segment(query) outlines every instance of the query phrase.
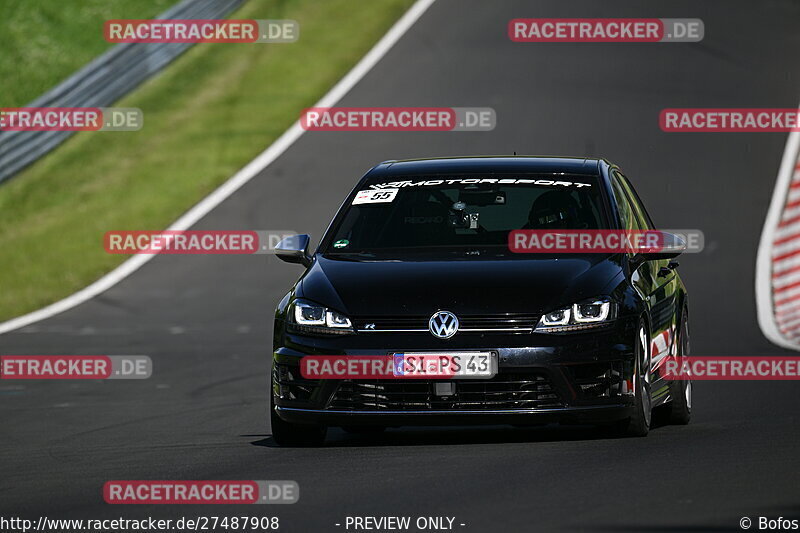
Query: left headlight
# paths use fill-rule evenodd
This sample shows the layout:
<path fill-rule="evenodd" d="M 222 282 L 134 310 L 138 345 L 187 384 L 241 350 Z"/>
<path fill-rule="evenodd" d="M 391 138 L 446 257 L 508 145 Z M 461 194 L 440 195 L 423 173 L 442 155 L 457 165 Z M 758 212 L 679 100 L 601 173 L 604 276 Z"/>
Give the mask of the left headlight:
<path fill-rule="evenodd" d="M 290 306 L 288 317 L 288 321 L 292 328 L 302 333 L 329 335 L 337 335 L 354 333 L 351 320 L 346 316 L 338 312 L 315 303 L 302 300 L 295 300 Z"/>
<path fill-rule="evenodd" d="M 609 324 L 616 318 L 616 303 L 608 298 L 593 298 L 543 314 L 535 329 L 536 332 L 549 333 L 579 331 Z"/>

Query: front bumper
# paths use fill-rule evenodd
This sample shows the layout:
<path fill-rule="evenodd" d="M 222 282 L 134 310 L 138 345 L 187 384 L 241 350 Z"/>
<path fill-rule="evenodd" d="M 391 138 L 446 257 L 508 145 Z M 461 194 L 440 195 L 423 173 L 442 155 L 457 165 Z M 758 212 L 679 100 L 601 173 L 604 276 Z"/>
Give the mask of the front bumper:
<path fill-rule="evenodd" d="M 634 350 L 630 340 L 634 339 L 635 326 L 619 319 L 612 328 L 565 335 L 532 334 L 524 335 L 465 335 L 454 342 L 431 342 L 431 337 L 422 335 L 352 336 L 328 339 L 283 334 L 273 356 L 272 389 L 276 412 L 284 421 L 303 424 L 315 423 L 333 426 L 372 425 L 396 426 L 411 425 L 530 424 L 550 423 L 585 424 L 611 422 L 629 417 L 633 406 L 632 382 Z M 456 351 L 465 349 L 496 352 L 498 359 L 498 374 L 490 380 L 436 380 L 404 379 L 378 380 L 305 380 L 299 373 L 299 362 L 304 355 L 385 355 L 396 352 L 421 351 Z M 442 395 L 435 382 L 452 382 L 447 395 Z"/>
<path fill-rule="evenodd" d="M 321 424 L 329 426 L 338 426 L 379 425 L 392 427 L 418 425 L 482 425 L 505 424 L 519 425 L 556 423 L 563 424 L 594 424 L 615 421 L 630 417 L 631 407 L 625 404 L 618 405 L 554 408 L 550 409 L 449 411 L 444 410 L 384 411 L 338 411 L 324 409 L 320 410 L 277 406 L 276 410 L 281 419 L 291 423 L 304 424 Z"/>

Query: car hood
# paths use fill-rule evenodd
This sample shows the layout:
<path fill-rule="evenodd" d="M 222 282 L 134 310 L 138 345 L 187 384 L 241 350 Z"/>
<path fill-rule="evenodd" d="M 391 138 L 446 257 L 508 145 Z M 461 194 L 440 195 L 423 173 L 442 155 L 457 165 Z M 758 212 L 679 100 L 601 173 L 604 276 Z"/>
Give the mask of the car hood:
<path fill-rule="evenodd" d="M 355 317 L 405 316 L 427 316 L 442 308 L 465 315 L 484 315 L 510 313 L 542 313 L 583 299 L 602 295 L 608 284 L 621 270 L 619 256 L 587 255 L 552 258 L 487 260 L 483 259 L 436 261 L 359 261 L 318 256 L 298 286 L 297 296 L 317 302 Z"/>

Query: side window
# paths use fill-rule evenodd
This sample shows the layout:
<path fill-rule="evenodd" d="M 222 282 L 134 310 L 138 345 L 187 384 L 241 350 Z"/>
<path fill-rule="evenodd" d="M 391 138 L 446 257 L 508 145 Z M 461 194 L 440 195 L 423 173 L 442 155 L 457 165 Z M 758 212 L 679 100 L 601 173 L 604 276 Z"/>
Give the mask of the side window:
<path fill-rule="evenodd" d="M 614 174 L 619 177 L 620 184 L 625 191 L 630 201 L 633 210 L 640 221 L 643 229 L 656 229 L 649 215 L 642 204 L 638 195 L 627 178 L 623 175 L 615 171 Z"/>
<path fill-rule="evenodd" d="M 633 211 L 628 198 L 621 184 L 617 174 L 613 172 L 612 179 L 612 186 L 617 203 L 620 216 L 624 230 L 638 230 L 642 228 Z"/>

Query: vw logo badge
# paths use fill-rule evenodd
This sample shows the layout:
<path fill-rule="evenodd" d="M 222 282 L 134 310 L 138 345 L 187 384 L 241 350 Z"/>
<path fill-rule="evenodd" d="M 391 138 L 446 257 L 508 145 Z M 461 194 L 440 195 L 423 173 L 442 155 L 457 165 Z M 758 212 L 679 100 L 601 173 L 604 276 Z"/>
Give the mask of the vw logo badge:
<path fill-rule="evenodd" d="M 459 321 L 454 313 L 447 311 L 438 311 L 432 315 L 429 321 L 429 330 L 433 336 L 443 339 L 451 338 L 458 330 L 459 326 Z"/>

